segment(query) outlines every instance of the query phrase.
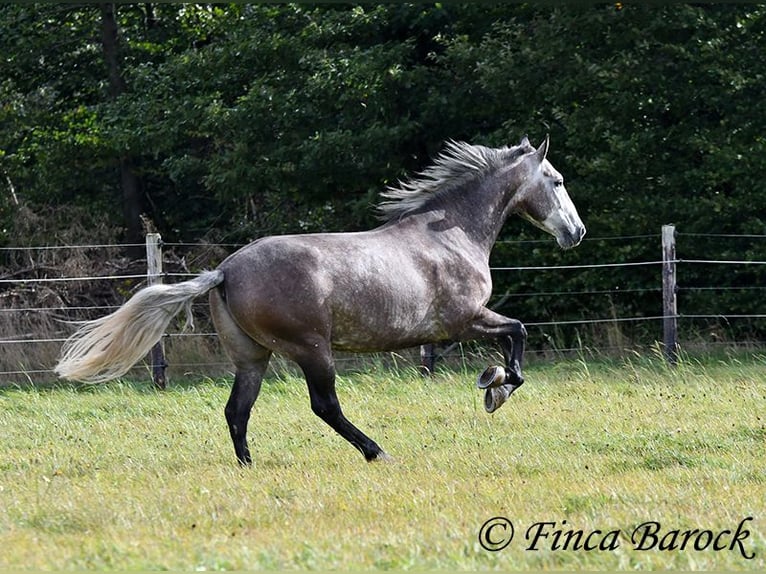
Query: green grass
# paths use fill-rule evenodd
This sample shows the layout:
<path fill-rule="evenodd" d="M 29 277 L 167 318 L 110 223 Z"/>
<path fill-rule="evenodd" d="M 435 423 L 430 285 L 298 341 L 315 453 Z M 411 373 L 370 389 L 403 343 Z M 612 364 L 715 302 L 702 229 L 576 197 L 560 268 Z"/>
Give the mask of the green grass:
<path fill-rule="evenodd" d="M 223 415 L 229 382 L 172 383 L 168 392 L 155 392 L 148 384 L 120 383 L 89 387 L 3 388 L 0 397 L 0 568 L 69 569 L 604 569 L 766 569 L 766 361 L 757 357 L 746 360 L 686 362 L 673 371 L 652 359 L 606 363 L 569 362 L 529 367 L 526 384 L 494 415 L 484 413 L 481 393 L 472 384 L 481 367 L 466 373 L 445 372 L 426 382 L 411 372 L 391 373 L 381 369 L 340 377 L 338 390 L 347 415 L 397 459 L 393 464 L 371 464 L 311 413 L 303 380 L 286 375 L 268 379 L 250 420 L 250 441 L 255 464 L 252 469 L 237 468 Z M 746 560 L 739 551 L 636 551 L 629 535 L 641 522 L 659 521 L 665 531 L 679 529 L 733 530 L 747 516 L 750 535 L 742 546 L 756 557 Z M 537 551 L 526 550 L 525 530 L 541 521 L 555 521 L 560 529 L 620 530 L 619 548 L 609 551 L 553 550 L 550 536 Z M 495 515 L 507 516 L 515 524 L 515 540 L 501 552 L 487 552 L 477 542 L 480 525 Z"/>

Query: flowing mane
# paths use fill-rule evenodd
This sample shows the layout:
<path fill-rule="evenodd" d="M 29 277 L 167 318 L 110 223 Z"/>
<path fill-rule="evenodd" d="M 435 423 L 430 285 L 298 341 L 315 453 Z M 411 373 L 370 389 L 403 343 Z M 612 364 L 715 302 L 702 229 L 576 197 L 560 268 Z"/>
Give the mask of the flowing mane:
<path fill-rule="evenodd" d="M 444 149 L 436 158 L 433 164 L 407 181 L 400 181 L 398 187 L 389 187 L 380 195 L 388 201 L 381 202 L 377 207 L 381 219 L 389 220 L 404 216 L 418 209 L 435 196 L 440 195 L 482 177 L 515 159 L 530 150 L 521 145 L 510 148 L 492 148 L 449 140 Z"/>

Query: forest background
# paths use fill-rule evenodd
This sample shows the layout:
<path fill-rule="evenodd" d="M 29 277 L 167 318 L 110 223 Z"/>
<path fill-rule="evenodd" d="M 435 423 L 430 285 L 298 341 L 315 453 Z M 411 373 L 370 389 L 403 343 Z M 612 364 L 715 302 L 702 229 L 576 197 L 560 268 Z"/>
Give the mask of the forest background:
<path fill-rule="evenodd" d="M 561 253 L 538 229 L 510 220 L 492 256 L 494 265 L 576 264 L 659 260 L 661 224 L 675 224 L 685 235 L 685 256 L 766 260 L 766 243 L 748 237 L 766 233 L 764 200 L 766 95 L 766 6 L 753 4 L 443 4 L 2 4 L 0 19 L 0 247 L 122 242 L 131 245 L 118 255 L 141 259 L 144 228 L 153 227 L 169 242 L 237 245 L 271 234 L 364 229 L 376 225 L 374 206 L 380 190 L 427 165 L 448 138 L 491 146 L 514 145 L 526 134 L 536 144 L 550 133 L 550 159 L 560 172 L 588 228 L 588 239 L 576 250 Z M 497 274 L 496 293 L 530 294 L 505 312 L 526 321 L 576 318 L 598 309 L 615 316 L 659 315 L 659 267 L 639 267 L 626 278 L 601 268 L 562 274 Z M 758 313 L 762 308 L 764 271 L 749 265 L 733 273 L 731 267 L 689 269 L 678 279 L 682 285 L 728 285 L 726 290 L 701 290 L 689 295 L 697 308 L 725 309 L 730 313 Z M 52 265 L 29 265 L 21 251 L 0 251 L 0 275 L 29 277 L 56 272 Z M 738 323 L 732 336 L 764 337 L 766 323 L 757 319 Z M 564 290 L 582 292 L 578 298 L 536 296 Z M 659 337 L 655 323 L 642 335 Z M 565 335 L 570 341 L 584 334 L 576 329 Z"/>

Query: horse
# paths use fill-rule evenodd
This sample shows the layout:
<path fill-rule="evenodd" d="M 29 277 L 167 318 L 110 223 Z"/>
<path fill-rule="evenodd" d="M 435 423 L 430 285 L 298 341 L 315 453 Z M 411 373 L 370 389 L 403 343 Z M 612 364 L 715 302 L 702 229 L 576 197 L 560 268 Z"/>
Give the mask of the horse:
<path fill-rule="evenodd" d="M 185 309 L 188 323 L 193 299 L 208 292 L 213 322 L 221 343 L 235 368 L 234 382 L 224 411 L 237 459 L 243 467 L 253 463 L 247 439 L 248 421 L 273 352 L 296 362 L 306 379 L 312 411 L 371 461 L 391 459 L 385 451 L 344 416 L 336 391 L 333 351 L 368 352 L 390 351 L 434 342 L 495 339 L 504 357 L 504 367 L 490 367 L 478 378 L 478 387 L 486 389 L 485 406 L 490 413 L 523 384 L 522 361 L 527 333 L 521 321 L 498 314 L 485 306 L 493 290 L 488 257 L 506 219 L 514 213 L 554 236 L 561 249 L 578 246 L 586 231 L 560 175 L 547 159 L 549 136 L 536 149 L 525 136 L 517 146 L 492 148 L 449 140 L 428 168 L 384 190 L 378 208 L 381 224 L 368 231 L 285 235 L 261 237 L 227 257 L 216 269 L 203 272 L 189 281 L 143 287 L 113 314 L 83 323 L 64 343 L 54 372 L 68 380 L 99 382 L 121 377 L 160 340 L 173 317 Z"/>

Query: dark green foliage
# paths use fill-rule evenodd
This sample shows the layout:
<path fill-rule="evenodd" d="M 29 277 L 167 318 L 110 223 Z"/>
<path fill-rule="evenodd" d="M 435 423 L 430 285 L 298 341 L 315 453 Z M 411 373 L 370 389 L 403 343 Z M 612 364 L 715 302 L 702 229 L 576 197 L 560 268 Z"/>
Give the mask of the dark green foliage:
<path fill-rule="evenodd" d="M 759 5 L 556 5 L 430 4 L 119 5 L 120 55 L 126 92 L 111 100 L 100 38 L 99 8 L 80 5 L 4 5 L 0 17 L 0 243 L 12 243 L 16 199 L 30 207 L 80 204 L 121 222 L 119 158 L 132 157 L 142 185 L 144 209 L 167 241 L 207 239 L 241 242 L 272 233 L 357 229 L 373 226 L 376 194 L 394 180 L 425 166 L 448 137 L 491 145 L 516 144 L 525 133 L 536 143 L 551 133 L 551 160 L 562 173 L 592 237 L 641 236 L 631 240 L 590 239 L 574 252 L 558 252 L 552 240 L 523 244 L 499 243 L 492 258 L 495 266 L 603 263 L 658 260 L 660 225 L 674 222 L 686 234 L 764 234 L 763 180 L 764 164 L 766 9 Z M 551 272 L 496 272 L 496 301 L 508 292 L 503 311 L 531 322 L 612 316 L 658 316 L 660 268 L 648 266 L 628 270 L 592 269 Z M 681 303 L 701 313 L 759 313 L 764 273 L 758 268 L 687 267 L 678 272 L 682 288 L 733 285 L 744 289 L 721 291 L 682 290 Z M 763 240 L 709 240 L 693 235 L 679 238 L 680 257 L 766 260 Z M 599 333 L 599 326 L 535 331 L 535 336 L 563 347 Z M 540 240 L 541 232 L 515 220 L 508 223 L 503 239 Z M 656 336 L 657 323 L 639 323 L 637 332 Z M 577 296 L 519 294 L 577 292 Z M 761 332 L 756 322 L 743 328 Z"/>

